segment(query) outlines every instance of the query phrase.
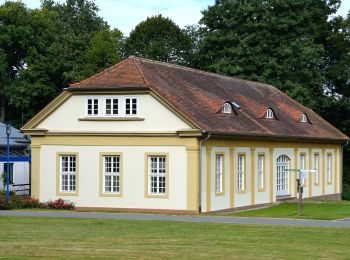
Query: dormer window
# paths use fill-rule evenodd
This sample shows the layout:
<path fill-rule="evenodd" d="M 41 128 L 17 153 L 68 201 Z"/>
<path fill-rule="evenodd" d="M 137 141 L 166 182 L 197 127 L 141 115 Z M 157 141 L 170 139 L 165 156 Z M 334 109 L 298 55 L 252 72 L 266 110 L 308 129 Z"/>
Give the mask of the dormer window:
<path fill-rule="evenodd" d="M 88 98 L 87 101 L 87 115 L 90 116 L 95 116 L 99 114 L 99 99 L 97 98 Z"/>
<path fill-rule="evenodd" d="M 266 117 L 268 119 L 273 119 L 274 118 L 274 114 L 272 109 L 270 108 L 268 108 L 266 112 L 265 118 Z"/>
<path fill-rule="evenodd" d="M 300 117 L 300 122 L 303 123 L 307 123 L 308 121 L 308 119 L 306 113 L 302 113 Z"/>
<path fill-rule="evenodd" d="M 225 103 L 222 108 L 222 113 L 231 114 L 232 112 L 232 108 L 230 104 L 229 103 Z"/>

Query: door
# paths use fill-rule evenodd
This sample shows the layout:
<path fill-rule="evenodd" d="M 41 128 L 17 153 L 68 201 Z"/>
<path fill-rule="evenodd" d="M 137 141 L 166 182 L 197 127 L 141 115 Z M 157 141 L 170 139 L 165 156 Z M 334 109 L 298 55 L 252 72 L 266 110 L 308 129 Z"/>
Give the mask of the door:
<path fill-rule="evenodd" d="M 276 180 L 277 186 L 277 191 L 276 195 L 279 196 L 284 196 L 289 195 L 289 173 L 288 169 L 290 169 L 290 159 L 286 155 L 282 155 L 277 158 L 276 164 L 277 172 Z"/>

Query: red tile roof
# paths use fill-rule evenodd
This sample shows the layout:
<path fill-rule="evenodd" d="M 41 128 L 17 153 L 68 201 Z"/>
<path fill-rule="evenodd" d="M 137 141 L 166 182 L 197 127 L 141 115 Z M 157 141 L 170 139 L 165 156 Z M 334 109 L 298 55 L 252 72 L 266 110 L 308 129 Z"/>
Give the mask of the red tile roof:
<path fill-rule="evenodd" d="M 302 105 L 271 85 L 259 83 L 202 71 L 171 64 L 138 58 L 133 56 L 85 80 L 71 85 L 71 89 L 112 88 L 144 87 L 154 91 L 197 125 L 204 131 L 210 131 L 218 133 L 238 135 L 314 139 L 319 139 L 343 141 L 349 138 L 327 122 L 310 109 Z M 224 114 L 220 112 L 222 105 L 227 101 L 234 101 L 242 107 L 236 110 L 237 114 Z M 268 108 L 272 108 L 277 119 L 265 119 L 264 115 Z M 306 113 L 311 123 L 299 123 L 300 113 Z"/>

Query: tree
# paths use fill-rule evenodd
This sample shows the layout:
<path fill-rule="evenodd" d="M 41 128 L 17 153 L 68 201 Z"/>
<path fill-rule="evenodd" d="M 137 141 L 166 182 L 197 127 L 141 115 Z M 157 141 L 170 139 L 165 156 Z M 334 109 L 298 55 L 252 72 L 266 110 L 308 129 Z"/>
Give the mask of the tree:
<path fill-rule="evenodd" d="M 12 121 L 14 125 L 20 126 L 22 122 L 30 118 L 43 107 L 65 87 L 70 83 L 80 79 L 82 73 L 85 69 L 89 48 L 93 45 L 92 40 L 100 31 L 109 30 L 108 25 L 97 14 L 98 9 L 92 0 L 68 0 L 63 3 L 56 3 L 50 0 L 43 0 L 41 8 L 32 10 L 25 7 L 24 3 L 12 2 L 7 2 L 0 7 L 0 61 L 4 59 L 0 66 L 0 96 L 3 108 L 6 103 L 7 109 L 6 119 Z M 103 69 L 105 65 L 100 68 L 96 67 L 96 70 Z"/>
<path fill-rule="evenodd" d="M 32 29 L 28 22 L 30 19 L 30 15 L 23 3 L 17 2 L 5 2 L 0 8 L 0 83 L 0 121 L 4 121 L 5 117 L 5 107 L 9 100 L 7 96 L 9 89 L 19 70 L 23 69 L 25 65 L 24 59 L 29 53 L 31 42 Z"/>
<path fill-rule="evenodd" d="M 166 62 L 183 63 L 185 62 L 185 58 L 191 47 L 191 41 L 184 31 L 183 31 L 171 20 L 160 15 L 151 17 L 137 25 L 134 30 L 130 33 L 130 37 L 126 41 L 125 52 L 126 50 L 127 55 L 137 55 L 137 56 Z"/>
<path fill-rule="evenodd" d="M 88 48 L 85 53 L 84 58 L 84 66 L 81 74 L 79 79 L 83 79 L 95 74 L 105 68 L 109 67 L 114 64 L 118 62 L 122 59 L 123 55 L 124 40 L 122 32 L 117 29 L 112 30 L 106 29 L 105 30 L 98 32 L 91 40 Z"/>
<path fill-rule="evenodd" d="M 330 14 L 334 13 L 339 5 L 339 0 L 328 1 L 324 0 L 273 0 L 269 1 L 251 0 L 218 0 L 204 12 L 201 21 L 206 30 L 206 35 L 199 47 L 200 68 L 228 75 L 232 75 L 247 79 L 273 84 L 282 90 L 303 103 L 317 110 L 317 97 L 321 97 L 323 93 L 324 67 L 324 46 L 320 42 L 328 28 L 327 20 Z"/>

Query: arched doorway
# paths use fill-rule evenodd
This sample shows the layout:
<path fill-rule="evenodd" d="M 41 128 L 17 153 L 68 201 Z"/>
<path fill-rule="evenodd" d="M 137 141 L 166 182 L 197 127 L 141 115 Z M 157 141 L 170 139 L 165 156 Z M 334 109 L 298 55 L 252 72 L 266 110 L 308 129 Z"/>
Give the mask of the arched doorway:
<path fill-rule="evenodd" d="M 289 184 L 290 186 L 289 179 L 289 173 L 288 169 L 290 169 L 290 159 L 287 155 L 282 155 L 277 158 L 276 163 L 276 168 L 277 172 L 276 179 L 277 187 L 277 191 L 276 195 L 279 196 L 284 196 L 289 195 Z"/>

